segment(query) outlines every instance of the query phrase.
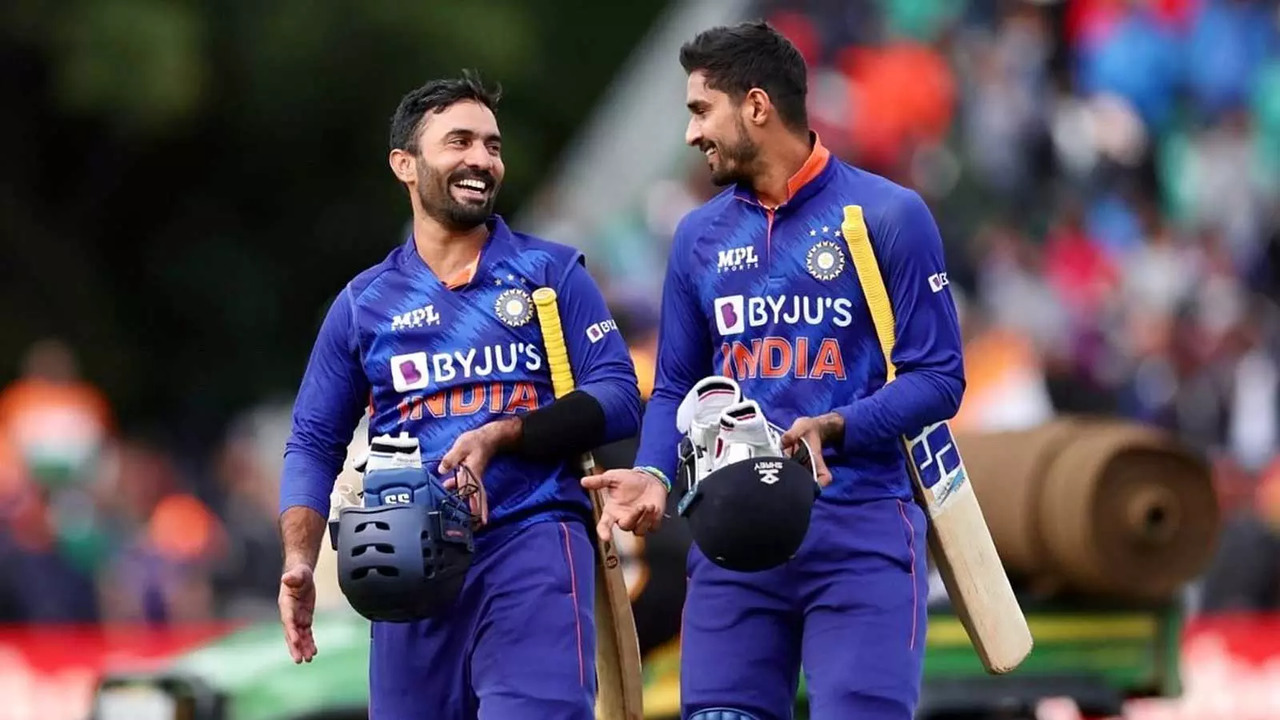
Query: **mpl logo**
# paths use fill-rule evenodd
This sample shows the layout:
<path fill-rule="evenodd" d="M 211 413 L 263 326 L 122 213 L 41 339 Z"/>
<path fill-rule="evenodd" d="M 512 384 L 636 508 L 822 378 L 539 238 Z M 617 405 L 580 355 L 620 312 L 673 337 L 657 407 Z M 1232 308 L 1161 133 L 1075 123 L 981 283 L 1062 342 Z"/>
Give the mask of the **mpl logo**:
<path fill-rule="evenodd" d="M 735 295 L 715 299 L 714 308 L 717 326 L 722 335 L 741 333 L 744 328 L 744 316 L 743 305 L 744 299 L 742 295 Z"/>
<path fill-rule="evenodd" d="M 594 344 L 601 340 L 607 333 L 618 330 L 616 321 L 610 319 L 604 321 L 592 324 L 586 330 L 586 335 L 590 343 Z"/>
<path fill-rule="evenodd" d="M 928 279 L 930 287 L 934 293 L 938 293 L 945 287 L 949 285 L 949 280 L 946 272 L 932 274 Z"/>
<path fill-rule="evenodd" d="M 780 473 L 782 469 L 782 463 L 779 461 L 757 461 L 754 465 L 754 470 L 758 474 L 760 482 L 767 485 L 776 484 L 780 479 Z"/>
<path fill-rule="evenodd" d="M 758 267 L 758 259 L 753 246 L 745 246 L 743 247 L 731 248 L 718 251 L 718 263 L 717 268 L 718 272 L 736 271 L 748 268 Z"/>
<path fill-rule="evenodd" d="M 393 317 L 391 328 L 392 332 L 408 329 L 440 324 L 440 316 L 435 310 L 433 305 L 428 305 Z"/>

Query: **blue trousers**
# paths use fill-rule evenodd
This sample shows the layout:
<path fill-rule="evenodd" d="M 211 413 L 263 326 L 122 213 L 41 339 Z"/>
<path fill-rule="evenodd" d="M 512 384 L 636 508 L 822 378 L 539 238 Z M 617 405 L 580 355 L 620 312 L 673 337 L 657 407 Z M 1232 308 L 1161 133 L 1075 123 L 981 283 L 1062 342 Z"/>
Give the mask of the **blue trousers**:
<path fill-rule="evenodd" d="M 684 610 L 681 644 L 681 700 L 684 719 L 701 709 L 723 707 L 750 712 L 761 720 L 791 719 L 801 670 L 804 674 L 813 720 L 911 720 L 918 702 L 927 616 L 926 517 L 913 502 L 888 499 L 845 505 L 819 501 L 814 508 L 809 531 L 798 555 L 786 565 L 759 573 L 741 573 L 719 568 L 692 546 L 688 561 L 689 584 Z"/>
<path fill-rule="evenodd" d="M 457 604 L 447 615 L 415 623 L 373 623 L 369 676 L 371 720 L 523 720 L 527 718 L 562 718 L 568 720 L 595 720 L 594 545 L 582 523 L 549 521 L 525 527 L 475 559 Z"/>

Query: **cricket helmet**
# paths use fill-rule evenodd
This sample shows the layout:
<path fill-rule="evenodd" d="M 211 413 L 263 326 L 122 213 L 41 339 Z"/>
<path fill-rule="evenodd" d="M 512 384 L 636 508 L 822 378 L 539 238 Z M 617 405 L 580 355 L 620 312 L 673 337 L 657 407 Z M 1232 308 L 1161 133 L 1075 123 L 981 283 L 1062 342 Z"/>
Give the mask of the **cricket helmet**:
<path fill-rule="evenodd" d="M 341 508 L 333 530 L 339 586 L 353 609 L 370 621 L 407 622 L 437 616 L 453 605 L 465 582 L 474 552 L 473 522 L 466 496 L 478 486 L 465 467 L 458 468 L 460 492 L 444 489 L 443 480 L 421 467 L 401 467 L 370 472 L 365 475 L 364 506 Z"/>
<path fill-rule="evenodd" d="M 795 557 L 807 533 L 813 504 L 820 491 L 806 443 L 789 458 L 781 451 L 779 431 L 768 423 L 756 402 L 748 400 L 732 404 L 721 412 L 719 430 L 704 476 L 698 468 L 696 440 L 687 435 L 681 443 L 680 476 L 689 486 L 679 505 L 679 513 L 687 519 L 694 543 L 707 558 L 721 567 L 741 572 L 758 572 L 776 567 Z"/>

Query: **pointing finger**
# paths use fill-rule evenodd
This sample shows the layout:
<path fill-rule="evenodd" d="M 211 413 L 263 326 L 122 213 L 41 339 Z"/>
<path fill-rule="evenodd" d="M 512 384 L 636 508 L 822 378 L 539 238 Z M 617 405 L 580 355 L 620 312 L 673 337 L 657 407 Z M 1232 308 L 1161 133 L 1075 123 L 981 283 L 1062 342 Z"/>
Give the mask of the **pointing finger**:
<path fill-rule="evenodd" d="M 591 490 L 600 490 L 609 489 L 617 486 L 617 480 L 615 476 L 608 472 L 600 475 L 590 475 L 584 476 L 581 480 L 581 485 L 584 489 Z"/>

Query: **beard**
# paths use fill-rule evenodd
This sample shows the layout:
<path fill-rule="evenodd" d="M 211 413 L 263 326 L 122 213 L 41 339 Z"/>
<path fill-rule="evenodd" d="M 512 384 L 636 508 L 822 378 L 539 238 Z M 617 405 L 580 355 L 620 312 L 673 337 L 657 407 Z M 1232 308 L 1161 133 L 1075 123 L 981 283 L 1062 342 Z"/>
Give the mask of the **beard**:
<path fill-rule="evenodd" d="M 737 125 L 737 137 L 726 143 L 709 143 L 714 147 L 719 161 L 711 166 L 711 181 L 717 186 L 724 186 L 735 183 L 750 181 L 754 165 L 760 153 L 759 146 L 749 138 L 744 122 L 739 117 Z M 704 144 L 704 152 L 707 144 Z"/>
<path fill-rule="evenodd" d="M 500 185 L 492 174 L 486 171 L 478 171 L 467 168 L 461 168 L 446 176 L 420 162 L 418 176 L 418 196 L 424 211 L 447 229 L 457 232 L 469 230 L 484 224 L 493 213 Z M 456 182 L 468 179 L 479 180 L 489 188 L 484 201 L 474 200 L 458 201 L 450 190 Z"/>

